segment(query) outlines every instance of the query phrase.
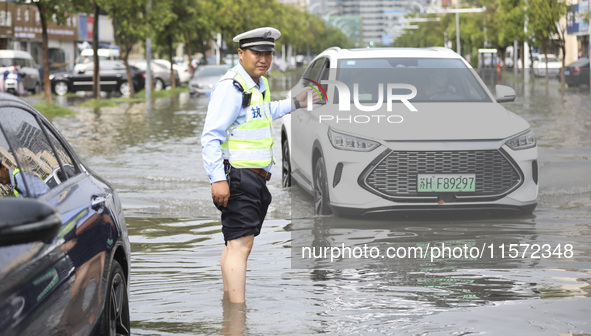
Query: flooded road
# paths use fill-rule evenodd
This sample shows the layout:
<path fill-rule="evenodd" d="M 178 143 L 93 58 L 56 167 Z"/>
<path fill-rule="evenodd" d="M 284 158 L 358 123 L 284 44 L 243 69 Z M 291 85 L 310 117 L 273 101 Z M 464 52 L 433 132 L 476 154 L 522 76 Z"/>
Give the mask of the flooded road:
<path fill-rule="evenodd" d="M 540 156 L 540 199 L 533 216 L 506 218 L 477 218 L 397 219 L 386 221 L 355 221 L 332 217 L 292 219 L 292 206 L 311 209 L 310 200 L 296 187 L 281 189 L 280 167 L 275 166 L 269 186 L 273 199 L 262 233 L 257 238 L 248 264 L 246 305 L 231 305 L 223 297 L 219 261 L 223 245 L 219 215 L 211 200 L 209 183 L 201 160 L 200 136 L 208 98 L 181 95 L 156 100 L 149 112 L 143 103 L 127 104 L 97 109 L 76 107 L 77 115 L 54 118 L 54 122 L 88 165 L 115 185 L 122 199 L 132 245 L 132 270 L 130 301 L 133 333 L 137 335 L 199 335 L 203 334 L 292 335 L 332 334 L 337 335 L 372 335 L 387 334 L 422 335 L 509 334 L 532 335 L 591 334 L 591 140 L 590 92 L 569 91 L 562 94 L 552 83 L 549 88 L 541 85 L 515 85 L 519 98 L 505 106 L 530 121 L 537 136 Z M 489 258 L 442 258 L 430 261 L 402 258 L 396 260 L 366 259 L 320 269 L 305 268 L 292 263 L 294 239 L 301 236 L 338 245 L 342 240 L 384 248 L 395 246 L 464 246 L 499 252 L 501 244 L 527 244 L 531 247 L 549 245 L 554 253 L 541 257 L 541 253 Z M 285 78 L 271 81 L 275 99 L 283 98 L 290 83 Z M 78 98 L 70 97 L 60 103 L 69 104 Z M 279 163 L 281 150 L 274 150 Z"/>

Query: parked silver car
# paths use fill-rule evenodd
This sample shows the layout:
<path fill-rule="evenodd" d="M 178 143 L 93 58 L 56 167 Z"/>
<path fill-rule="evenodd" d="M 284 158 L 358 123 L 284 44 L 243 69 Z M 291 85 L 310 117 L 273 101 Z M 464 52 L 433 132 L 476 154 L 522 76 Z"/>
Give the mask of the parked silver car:
<path fill-rule="evenodd" d="M 172 84 L 171 77 L 170 69 L 163 65 L 154 61 L 151 62 L 151 67 L 154 89 L 156 91 L 164 90 Z M 147 69 L 147 64 L 146 60 L 142 60 L 138 61 L 130 61 L 130 63 L 141 70 L 146 71 Z M 174 79 L 177 86 L 178 86 L 180 82 L 178 73 L 175 69 L 174 74 Z"/>
<path fill-rule="evenodd" d="M 226 65 L 202 65 L 197 68 L 192 78 L 189 82 L 189 93 L 193 95 L 194 94 L 210 94 L 218 80 L 228 71 L 229 67 Z"/>

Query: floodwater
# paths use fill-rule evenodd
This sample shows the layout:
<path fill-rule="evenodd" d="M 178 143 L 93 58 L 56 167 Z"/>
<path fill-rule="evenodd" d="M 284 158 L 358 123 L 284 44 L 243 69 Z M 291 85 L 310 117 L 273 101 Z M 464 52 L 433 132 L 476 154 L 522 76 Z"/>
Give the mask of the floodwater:
<path fill-rule="evenodd" d="M 280 167 L 275 166 L 269 188 L 274 198 L 262 232 L 257 238 L 248 264 L 246 305 L 229 304 L 223 297 L 219 260 L 223 246 L 219 215 L 212 203 L 209 184 L 201 160 L 200 136 L 208 99 L 184 94 L 155 100 L 150 111 L 143 102 L 99 109 L 77 108 L 78 114 L 53 120 L 87 164 L 115 185 L 123 201 L 132 247 L 132 270 L 130 288 L 132 330 L 135 335 L 199 335 L 203 334 L 290 335 L 330 334 L 335 335 L 466 335 L 470 334 L 569 335 L 591 334 L 591 135 L 591 98 L 588 90 L 560 92 L 555 81 L 550 86 L 514 84 L 519 98 L 505 106 L 529 120 L 537 136 L 540 155 L 540 198 L 533 216 L 517 217 L 479 217 L 427 219 L 405 218 L 377 221 L 355 221 L 333 217 L 291 219 L 292 203 L 305 208 L 313 206 L 297 187 L 281 189 Z M 295 268 L 292 264 L 292 237 L 299 234 L 340 243 L 342 238 L 361 246 L 402 246 L 406 244 L 467 245 L 499 252 L 503 243 L 529 244 L 530 248 L 550 246 L 553 252 L 546 255 L 527 253 L 513 258 L 465 259 L 443 258 L 429 263 L 408 258 L 386 263 L 375 259 L 321 269 Z M 271 81 L 275 99 L 283 97 L 290 84 L 289 77 Z M 57 101 L 70 105 L 79 97 L 70 97 Z"/>

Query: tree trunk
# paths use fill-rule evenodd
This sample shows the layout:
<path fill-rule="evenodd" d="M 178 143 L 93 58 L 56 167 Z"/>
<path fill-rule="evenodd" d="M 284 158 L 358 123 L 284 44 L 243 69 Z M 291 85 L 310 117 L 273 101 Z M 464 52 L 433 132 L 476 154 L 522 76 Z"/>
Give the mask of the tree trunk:
<path fill-rule="evenodd" d="M 132 77 L 131 70 L 129 66 L 128 59 L 131 48 L 131 44 L 127 43 L 125 45 L 125 50 L 123 54 L 123 60 L 126 70 L 127 76 L 127 80 L 129 84 L 130 91 L 129 92 L 129 98 L 131 98 L 135 96 L 135 90 Z"/>
<path fill-rule="evenodd" d="M 189 31 L 186 31 L 185 34 L 186 52 L 187 52 L 190 74 L 193 75 L 195 70 L 193 67 L 192 61 L 191 42 L 191 35 Z"/>
<path fill-rule="evenodd" d="M 42 68 L 44 95 L 44 97 L 46 104 L 52 104 L 52 96 L 51 83 L 49 79 L 50 72 L 50 68 L 48 46 L 48 42 L 47 23 L 45 15 L 45 10 L 44 6 L 42 2 L 37 2 L 36 4 L 39 11 L 41 21 L 42 29 Z"/>
<path fill-rule="evenodd" d="M 171 82 L 171 88 L 176 88 L 176 76 L 174 76 L 173 57 L 174 53 L 173 42 L 173 37 L 169 35 L 168 38 L 169 55 L 169 59 L 171 64 L 170 68 Z"/>
<path fill-rule="evenodd" d="M 93 34 L 93 54 L 94 52 L 93 59 L 94 64 L 93 79 L 93 95 L 96 99 L 100 98 L 100 81 L 99 64 L 98 45 L 99 41 L 98 32 L 98 25 L 100 10 L 100 8 L 95 0 L 93 3 L 94 11 Z"/>
<path fill-rule="evenodd" d="M 564 89 L 566 85 L 565 80 L 565 73 L 564 75 L 565 67 L 566 49 L 564 40 L 561 40 L 562 61 L 562 68 L 560 72 L 561 80 L 561 88 Z"/>
<path fill-rule="evenodd" d="M 547 85 L 549 82 L 548 60 L 548 56 L 547 52 L 548 46 L 548 42 L 549 41 L 546 40 L 542 41 L 542 48 L 545 59 L 545 81 Z M 533 63 L 532 64 L 533 66 Z"/>

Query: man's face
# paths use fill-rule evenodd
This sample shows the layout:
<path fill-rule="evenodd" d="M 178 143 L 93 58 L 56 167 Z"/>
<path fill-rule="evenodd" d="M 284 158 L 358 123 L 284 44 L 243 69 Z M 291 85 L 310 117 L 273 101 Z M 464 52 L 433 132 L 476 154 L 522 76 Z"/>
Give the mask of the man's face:
<path fill-rule="evenodd" d="M 241 64 L 247 72 L 255 81 L 262 76 L 267 72 L 272 62 L 273 52 L 269 51 L 256 51 L 249 49 L 239 49 L 238 53 Z"/>
<path fill-rule="evenodd" d="M 0 168 L 0 184 L 5 184 L 5 185 L 10 183 L 10 174 L 8 168 L 6 168 L 3 164 Z"/>

